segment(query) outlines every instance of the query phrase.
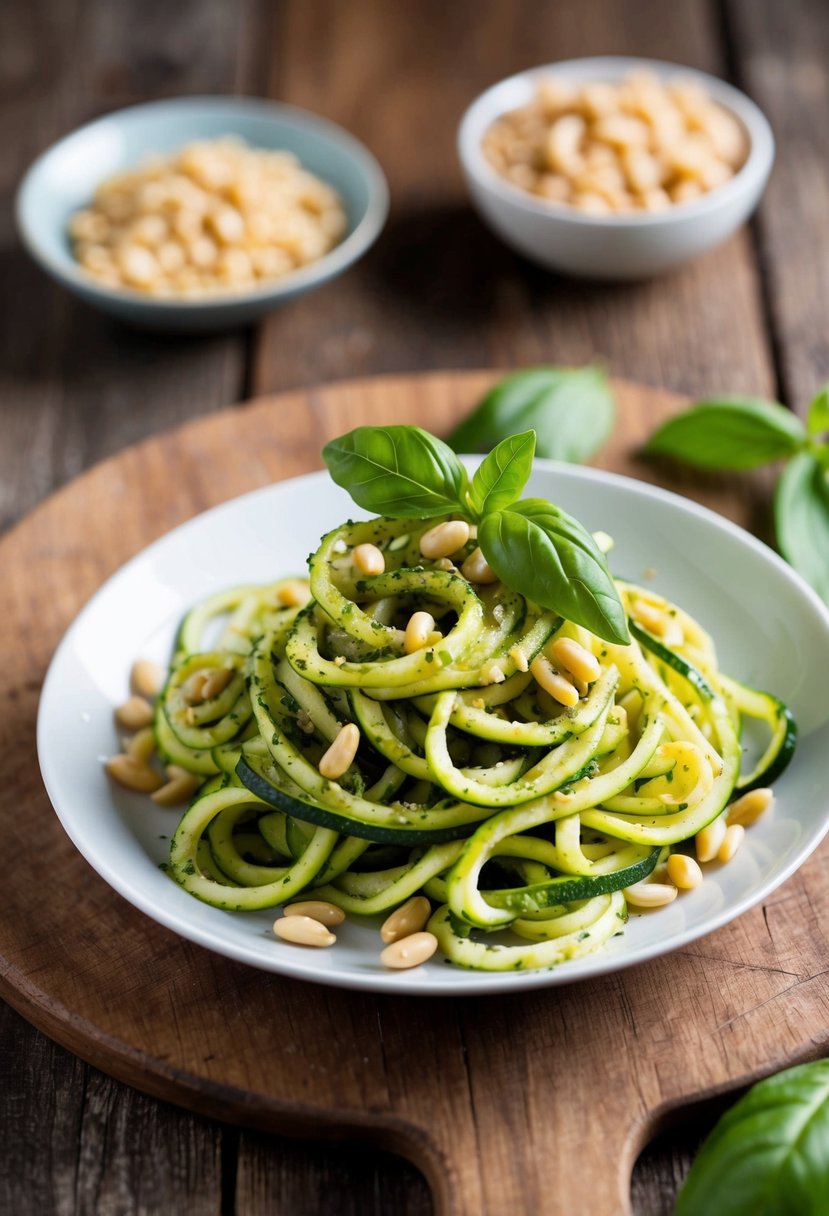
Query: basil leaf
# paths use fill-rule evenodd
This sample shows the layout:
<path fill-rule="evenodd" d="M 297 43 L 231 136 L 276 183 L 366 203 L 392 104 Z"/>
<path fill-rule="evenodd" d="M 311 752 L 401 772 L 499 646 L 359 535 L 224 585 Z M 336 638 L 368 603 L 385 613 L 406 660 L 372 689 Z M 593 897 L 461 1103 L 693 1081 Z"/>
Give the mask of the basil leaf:
<path fill-rule="evenodd" d="M 825 385 L 818 393 L 811 402 L 807 416 L 806 427 L 809 434 L 814 435 L 829 431 L 829 385 Z"/>
<path fill-rule="evenodd" d="M 556 611 L 607 641 L 624 644 L 629 642 L 626 617 L 604 557 L 589 532 L 576 520 L 551 503 L 541 499 L 527 499 L 505 509 L 486 515 L 479 526 L 478 541 L 487 561 L 502 581 L 538 604 Z"/>
<path fill-rule="evenodd" d="M 600 368 L 569 369 L 541 366 L 507 375 L 488 392 L 474 411 L 449 436 L 448 441 L 455 451 L 481 452 L 490 450 L 495 444 L 515 432 L 531 429 L 536 430 L 536 451 L 540 456 L 576 463 L 584 462 L 605 442 L 613 428 L 615 412 L 613 397 L 606 375 Z"/>
<path fill-rule="evenodd" d="M 829 1060 L 791 1068 L 757 1084 L 719 1121 L 694 1162 L 678 1199 L 674 1216 L 709 1216 L 713 1213 L 726 1213 L 730 1216 L 820 1216 L 829 1211 Z"/>
<path fill-rule="evenodd" d="M 703 401 L 666 422 L 652 435 L 645 448 L 645 453 L 666 455 L 702 468 L 733 470 L 749 469 L 791 455 L 802 447 L 805 439 L 805 430 L 801 421 L 782 405 L 758 399 L 737 397 Z"/>
<path fill-rule="evenodd" d="M 801 452 L 788 463 L 779 480 L 775 495 L 775 528 L 780 551 L 790 563 L 811 585 L 825 601 L 829 604 L 829 479 L 829 472 L 813 452 Z"/>
<path fill-rule="evenodd" d="M 445 443 L 418 427 L 403 425 L 380 427 L 359 427 L 325 445 L 323 457 L 335 482 L 347 490 L 358 505 L 373 512 L 398 517 L 427 517 L 467 510 L 465 502 L 467 474 L 456 455 Z"/>
<path fill-rule="evenodd" d="M 502 440 L 484 460 L 473 476 L 470 488 L 470 498 L 473 508 L 479 516 L 504 508 L 518 499 L 531 473 L 536 440 L 535 433 L 531 430 Z"/>

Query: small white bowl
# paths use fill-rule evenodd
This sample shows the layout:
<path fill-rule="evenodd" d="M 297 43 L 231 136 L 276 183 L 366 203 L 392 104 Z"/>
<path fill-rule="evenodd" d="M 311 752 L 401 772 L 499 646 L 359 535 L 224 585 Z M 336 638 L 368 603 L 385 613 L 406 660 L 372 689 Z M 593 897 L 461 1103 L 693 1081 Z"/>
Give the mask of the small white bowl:
<path fill-rule="evenodd" d="M 372 245 L 383 227 L 388 209 L 388 189 L 382 170 L 371 153 L 345 130 L 324 119 L 295 107 L 262 99 L 215 96 L 174 98 L 143 104 L 106 115 L 64 137 L 35 160 L 19 187 L 16 206 L 18 230 L 26 249 L 48 274 L 90 305 L 143 328 L 186 332 L 213 331 L 248 324 L 289 300 L 319 286 L 346 270 Z M 88 204 L 100 182 L 117 172 L 139 165 L 148 155 L 172 152 L 193 140 L 212 139 L 235 134 L 253 147 L 294 152 L 305 167 L 338 190 L 346 212 L 347 230 L 342 240 L 322 257 L 284 277 L 200 298 L 161 298 L 125 288 L 116 290 L 102 285 L 74 260 L 67 231 L 71 213 Z"/>
<path fill-rule="evenodd" d="M 721 243 L 749 216 L 759 201 L 774 160 L 774 140 L 767 118 L 747 96 L 716 77 L 682 66 L 659 61 L 622 57 L 598 57 L 567 61 L 531 69 L 495 84 L 477 98 L 465 112 L 458 130 L 458 153 L 472 200 L 487 225 L 513 249 L 543 266 L 577 276 L 598 279 L 636 279 L 660 273 Z M 618 81 L 636 69 L 646 69 L 663 79 L 682 77 L 697 81 L 713 100 L 735 115 L 747 132 L 749 149 L 746 161 L 732 179 L 693 202 L 677 204 L 662 212 L 592 217 L 563 205 L 544 202 L 506 180 L 488 162 L 481 147 L 485 132 L 500 115 L 530 103 L 541 80 L 552 77 L 571 82 Z"/>

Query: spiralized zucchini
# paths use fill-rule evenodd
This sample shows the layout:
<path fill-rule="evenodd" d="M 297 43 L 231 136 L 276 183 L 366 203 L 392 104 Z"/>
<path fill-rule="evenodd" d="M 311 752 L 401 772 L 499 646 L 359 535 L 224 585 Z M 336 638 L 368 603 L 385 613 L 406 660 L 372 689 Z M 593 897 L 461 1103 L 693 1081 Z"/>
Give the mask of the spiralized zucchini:
<path fill-rule="evenodd" d="M 756 785 L 769 771 L 780 772 L 793 749 L 793 725 L 782 703 L 720 674 L 712 640 L 689 615 L 649 590 L 617 583 L 631 622 L 631 645 L 612 645 L 498 584 L 472 586 L 457 570 L 475 540 L 452 559 L 426 562 L 420 551 L 421 522 L 380 518 L 333 529 L 310 560 L 307 603 L 297 605 L 297 579 L 219 593 L 191 610 L 179 630 L 168 680 L 157 706 L 155 731 L 161 756 L 205 780 L 172 839 L 169 872 L 189 893 L 214 906 L 235 910 L 275 907 L 299 896 L 329 900 L 350 915 L 383 916 L 419 892 L 435 907 L 429 926 L 450 962 L 489 971 L 544 968 L 597 950 L 621 931 L 627 912 L 624 890 L 658 872 L 669 854 L 722 813 L 736 787 Z M 585 685 L 573 678 L 579 699 L 567 708 L 535 680 L 530 666 L 567 637 L 597 658 L 600 673 Z M 335 779 L 321 775 L 320 762 L 347 722 L 359 728 L 359 746 L 349 767 Z M 750 718 L 770 736 L 741 780 L 741 731 Z M 357 571 L 350 555 L 357 544 L 373 544 L 384 552 L 385 572 L 367 577 Z M 432 615 L 436 630 L 418 650 L 406 651 L 405 625 L 418 610 Z M 229 671 L 222 689 L 200 701 L 198 681 L 217 668 Z"/>

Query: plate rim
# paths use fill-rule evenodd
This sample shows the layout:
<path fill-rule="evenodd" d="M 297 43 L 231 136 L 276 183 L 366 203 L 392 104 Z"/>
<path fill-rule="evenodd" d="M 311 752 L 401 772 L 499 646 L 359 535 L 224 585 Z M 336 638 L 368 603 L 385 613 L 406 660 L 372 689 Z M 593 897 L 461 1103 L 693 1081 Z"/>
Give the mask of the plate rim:
<path fill-rule="evenodd" d="M 120 896 L 163 928 L 209 951 L 264 972 L 338 988 L 413 996 L 459 997 L 528 991 L 597 979 L 675 952 L 738 918 L 789 879 L 818 847 L 829 829 L 829 813 L 785 866 L 734 903 L 729 903 L 705 918 L 703 925 L 687 926 L 670 938 L 670 945 L 658 940 L 633 952 L 608 954 L 601 951 L 574 961 L 579 970 L 571 971 L 567 962 L 551 968 L 524 972 L 481 972 L 453 967 L 456 983 L 438 983 L 429 979 L 429 971 L 344 973 L 315 970 L 312 955 L 292 957 L 274 953 L 272 965 L 246 943 L 216 942 L 208 927 L 180 920 L 157 908 L 140 887 L 91 850 L 55 793 L 54 757 L 46 744 L 47 721 L 60 666 L 85 618 L 118 580 L 164 545 L 226 509 L 311 481 L 333 484 L 326 470 L 315 470 L 265 485 L 232 497 L 190 517 L 141 548 L 109 576 L 77 612 L 54 651 L 41 689 L 37 718 L 37 753 L 41 776 L 53 810 L 70 840 L 89 866 Z M 602 482 L 662 503 L 666 501 L 715 527 L 750 550 L 755 557 L 772 565 L 815 613 L 829 636 L 829 609 L 801 576 L 764 542 L 719 513 L 676 492 L 626 475 L 537 457 L 533 468 L 587 482 Z M 463 456 L 469 469 L 484 459 L 480 456 Z"/>

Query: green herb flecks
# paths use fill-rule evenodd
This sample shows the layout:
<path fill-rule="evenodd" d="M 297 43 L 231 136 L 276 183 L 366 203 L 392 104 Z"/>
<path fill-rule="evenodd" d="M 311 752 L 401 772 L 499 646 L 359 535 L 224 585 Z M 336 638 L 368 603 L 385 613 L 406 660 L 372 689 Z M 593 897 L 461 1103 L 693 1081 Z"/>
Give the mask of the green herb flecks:
<path fill-rule="evenodd" d="M 580 523 L 547 500 L 519 498 L 531 471 L 536 438 L 532 430 L 503 439 L 483 462 L 470 483 L 463 465 L 447 445 L 415 426 L 361 427 L 327 444 L 322 453 L 335 482 L 347 490 L 360 506 L 380 513 L 425 519 L 456 514 L 478 525 L 478 542 L 488 563 L 506 585 L 542 607 L 554 610 L 607 641 L 625 645 L 629 638 L 624 612 L 604 557 L 593 538 Z"/>

